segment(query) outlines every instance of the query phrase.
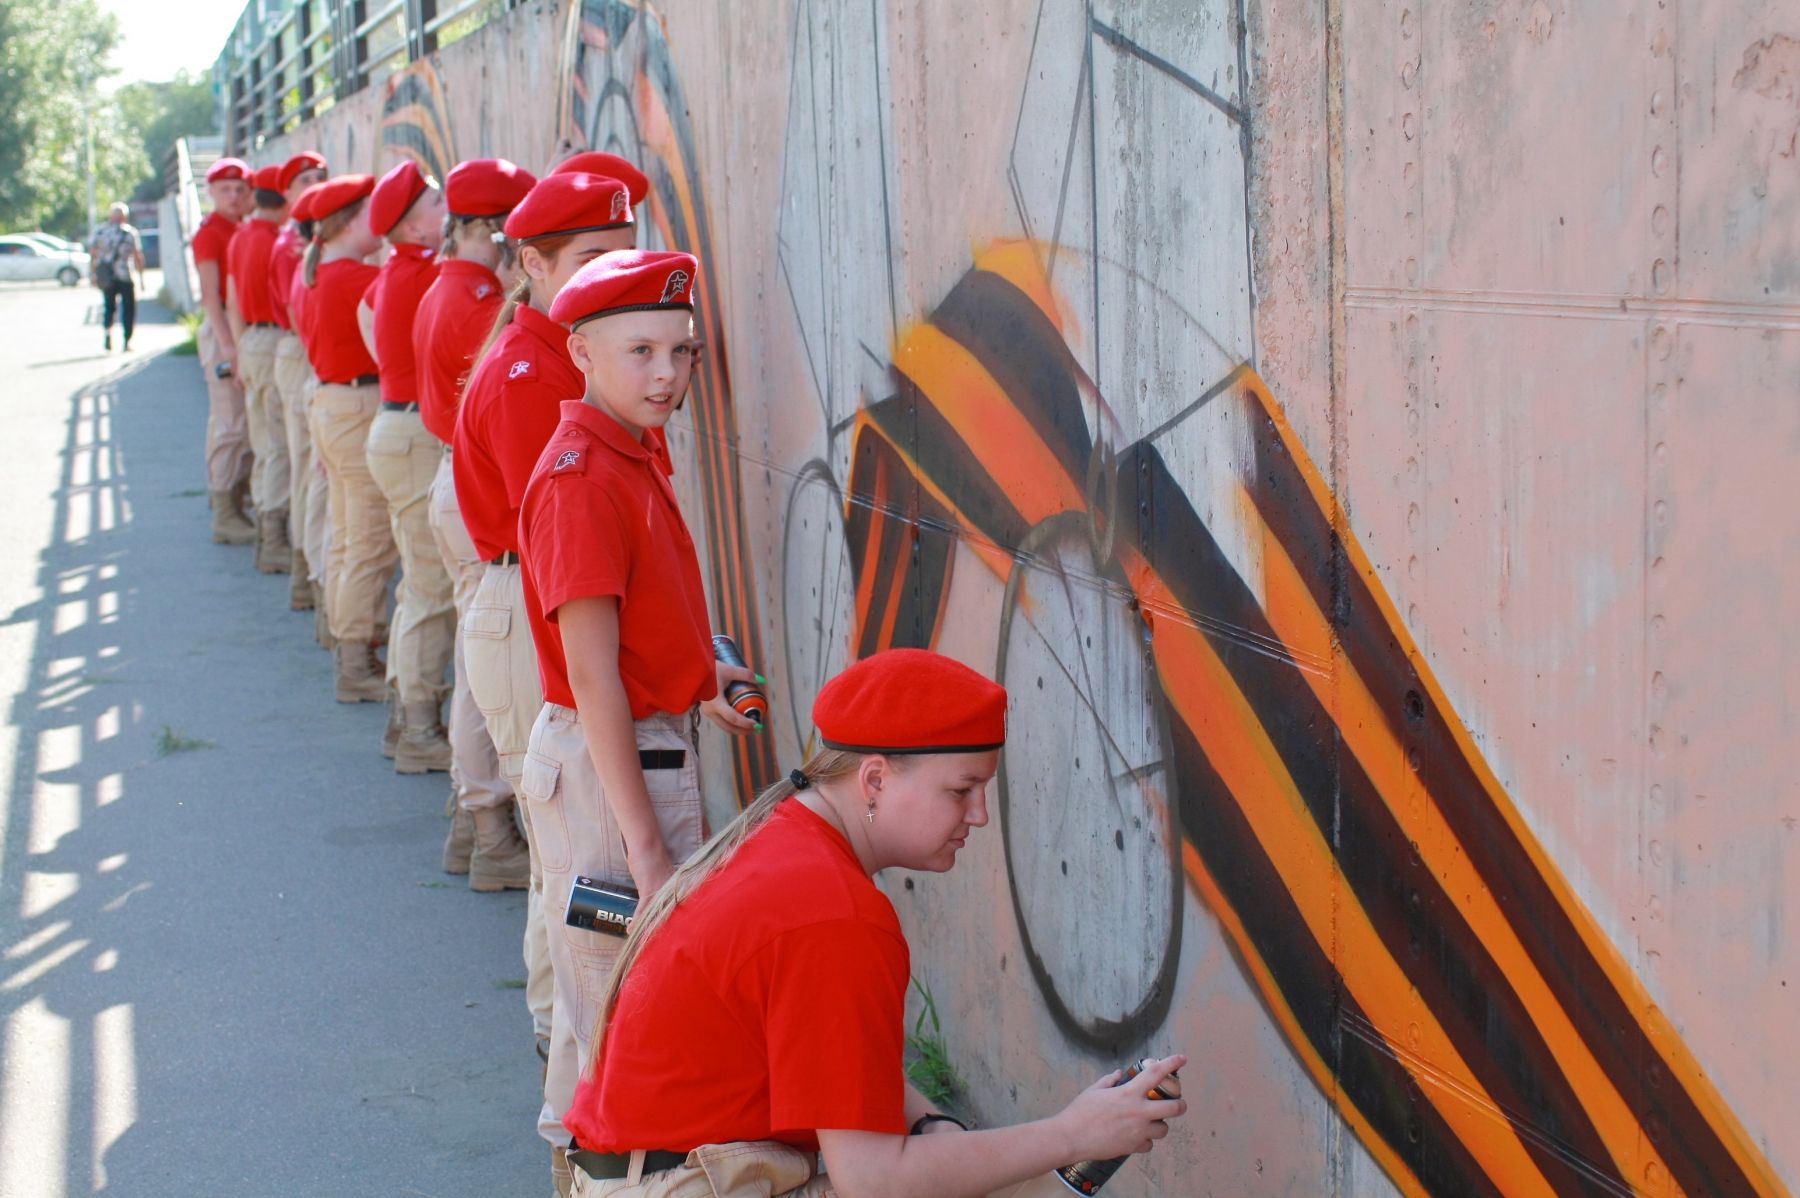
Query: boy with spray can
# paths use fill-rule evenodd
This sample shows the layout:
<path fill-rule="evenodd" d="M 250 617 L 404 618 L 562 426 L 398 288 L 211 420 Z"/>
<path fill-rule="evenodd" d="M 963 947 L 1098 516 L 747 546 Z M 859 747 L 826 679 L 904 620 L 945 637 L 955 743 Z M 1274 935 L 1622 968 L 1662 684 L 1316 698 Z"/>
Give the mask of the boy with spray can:
<path fill-rule="evenodd" d="M 562 1116 L 572 1096 L 598 1012 L 595 1003 L 617 955 L 617 940 L 565 923 L 568 896 L 576 876 L 633 886 L 647 899 L 706 838 L 694 734 L 701 713 L 732 734 L 752 734 L 761 727 L 719 697 L 722 686 L 759 680 L 749 669 L 716 661 L 697 556 L 673 491 L 658 436 L 686 393 L 699 349 L 691 322 L 697 259 L 682 253 L 622 251 L 602 255 L 576 272 L 555 297 L 548 317 L 569 329 L 566 351 L 586 381 L 586 396 L 569 399 L 525 489 L 518 525 L 527 607 L 545 701 L 532 729 L 519 788 L 531 812 L 544 879 L 545 921 L 556 985 L 541 1132 L 553 1146 L 553 1180 L 564 1194 L 569 1184 Z"/>

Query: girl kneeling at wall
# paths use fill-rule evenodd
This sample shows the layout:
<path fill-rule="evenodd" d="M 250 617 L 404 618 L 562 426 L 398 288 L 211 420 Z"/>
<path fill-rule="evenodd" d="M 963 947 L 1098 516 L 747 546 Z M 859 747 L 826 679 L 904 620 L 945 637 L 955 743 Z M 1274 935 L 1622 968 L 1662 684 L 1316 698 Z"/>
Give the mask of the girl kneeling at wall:
<path fill-rule="evenodd" d="M 598 1049 L 563 1121 L 576 1138 L 574 1194 L 603 1198 L 672 1198 L 679 1195 L 911 1198 L 1069 1196 L 1052 1171 L 1075 1160 L 1110 1158 L 1148 1150 L 1186 1105 L 1148 1095 L 1186 1061 L 1178 1055 L 1155 1061 L 1124 1085 L 1104 1077 L 1050 1119 L 974 1132 L 937 1111 L 904 1080 L 902 1055 L 909 952 L 895 911 L 871 878 L 884 867 L 947 872 L 970 832 L 988 823 L 985 790 L 996 771 L 1005 729 L 1006 692 L 952 658 L 902 648 L 874 655 L 842 672 L 821 690 L 812 713 L 824 749 L 763 796 L 673 876 L 639 914 L 602 1002 Z M 819 1151 L 827 1173 L 814 1175 Z"/>

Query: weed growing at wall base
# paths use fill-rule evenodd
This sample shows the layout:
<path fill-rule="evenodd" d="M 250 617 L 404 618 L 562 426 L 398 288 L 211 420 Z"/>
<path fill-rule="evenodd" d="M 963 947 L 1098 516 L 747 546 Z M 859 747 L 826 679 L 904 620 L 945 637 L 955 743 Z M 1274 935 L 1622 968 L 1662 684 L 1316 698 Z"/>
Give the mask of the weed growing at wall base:
<path fill-rule="evenodd" d="M 160 758 L 176 753 L 214 748 L 214 743 L 205 739 L 190 737 L 165 724 L 157 736 L 157 753 Z"/>
<path fill-rule="evenodd" d="M 966 1084 L 948 1057 L 948 1051 L 943 1041 L 941 1024 L 933 995 L 928 988 L 915 977 L 912 981 L 922 1000 L 923 1005 L 906 1042 L 909 1058 L 906 1064 L 906 1078 L 928 1099 L 939 1106 L 947 1106 L 966 1092 Z"/>

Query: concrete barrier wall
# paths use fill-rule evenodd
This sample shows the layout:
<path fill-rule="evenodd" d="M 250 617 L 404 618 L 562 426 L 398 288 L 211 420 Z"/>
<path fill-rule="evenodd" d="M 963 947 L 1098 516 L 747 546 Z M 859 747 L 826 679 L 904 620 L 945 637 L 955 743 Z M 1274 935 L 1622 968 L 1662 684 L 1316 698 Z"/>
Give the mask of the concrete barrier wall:
<path fill-rule="evenodd" d="M 585 1 L 524 10 L 331 112 L 269 157 L 306 142 L 358 170 L 405 151 L 435 163 L 494 152 L 540 167 L 560 137 L 637 156 L 656 182 L 649 239 L 703 255 L 707 374 L 675 428 L 680 490 L 703 544 L 717 626 L 742 640 L 777 696 L 769 744 L 707 747 L 711 797 L 723 807 L 801 757 L 816 685 L 851 657 L 888 645 L 929 644 L 995 672 L 1015 696 L 993 820 L 952 874 L 890 881 L 975 1113 L 990 1123 L 1049 1113 L 1090 1078 L 1140 1051 L 1186 1050 L 1190 1118 L 1108 1194 L 1786 1194 L 1800 1175 L 1799 1039 L 1786 1033 L 1799 980 L 1800 644 L 1791 634 L 1800 534 L 1791 472 L 1800 452 L 1800 40 L 1772 2 L 1471 5 L 1024 0 L 988 5 Z"/>

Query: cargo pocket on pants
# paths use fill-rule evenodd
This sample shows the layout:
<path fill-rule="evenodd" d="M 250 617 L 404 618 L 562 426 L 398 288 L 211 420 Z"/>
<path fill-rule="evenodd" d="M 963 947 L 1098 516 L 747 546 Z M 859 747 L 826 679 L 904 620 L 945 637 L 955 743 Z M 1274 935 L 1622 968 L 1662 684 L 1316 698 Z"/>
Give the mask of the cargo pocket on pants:
<path fill-rule="evenodd" d="M 567 951 L 576 970 L 577 1020 L 574 1030 L 584 1055 L 581 1063 L 584 1073 L 586 1068 L 586 1053 L 591 1046 L 602 1013 L 601 1004 L 613 966 L 619 955 L 624 940 L 603 933 L 570 927 L 565 933 Z"/>
<path fill-rule="evenodd" d="M 509 708 L 512 704 L 509 638 L 512 624 L 512 613 L 509 607 L 472 605 L 464 617 L 465 652 L 470 692 L 479 710 L 487 717 L 495 716 Z"/>
<path fill-rule="evenodd" d="M 563 873 L 569 869 L 571 858 L 571 849 L 565 814 L 560 799 L 560 763 L 538 753 L 527 751 L 518 788 L 529 805 L 528 816 L 538 852 L 541 869 L 546 873 Z M 559 920 L 566 909 L 567 894 L 554 895 L 546 894 L 546 901 L 553 903 Z"/>

